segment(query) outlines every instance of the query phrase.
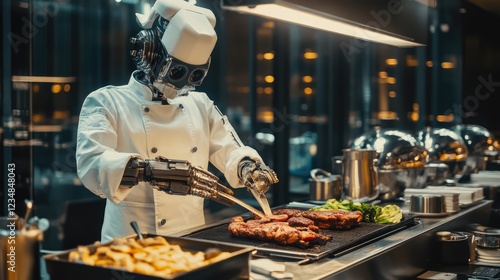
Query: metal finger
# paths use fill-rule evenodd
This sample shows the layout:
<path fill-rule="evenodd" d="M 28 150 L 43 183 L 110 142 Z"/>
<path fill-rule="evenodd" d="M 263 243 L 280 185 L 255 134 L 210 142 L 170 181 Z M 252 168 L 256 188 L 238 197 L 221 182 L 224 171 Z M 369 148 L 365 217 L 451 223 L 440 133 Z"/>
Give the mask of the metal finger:
<path fill-rule="evenodd" d="M 234 194 L 233 190 L 223 185 L 218 182 L 216 182 L 217 186 L 217 189 L 220 191 L 222 191 L 230 195 L 234 195 Z"/>

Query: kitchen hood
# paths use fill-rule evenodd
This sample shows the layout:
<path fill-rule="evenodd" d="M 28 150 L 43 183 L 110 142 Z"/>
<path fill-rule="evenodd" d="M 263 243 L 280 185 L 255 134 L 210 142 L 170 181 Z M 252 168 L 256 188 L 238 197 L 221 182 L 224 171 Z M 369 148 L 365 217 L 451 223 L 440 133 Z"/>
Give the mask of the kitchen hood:
<path fill-rule="evenodd" d="M 221 7 L 226 10 L 230 10 L 284 21 L 312 28 L 345 35 L 358 39 L 401 47 L 412 47 L 425 45 L 427 41 L 428 19 L 428 10 L 433 7 L 433 0 L 298 0 L 221 0 Z"/>

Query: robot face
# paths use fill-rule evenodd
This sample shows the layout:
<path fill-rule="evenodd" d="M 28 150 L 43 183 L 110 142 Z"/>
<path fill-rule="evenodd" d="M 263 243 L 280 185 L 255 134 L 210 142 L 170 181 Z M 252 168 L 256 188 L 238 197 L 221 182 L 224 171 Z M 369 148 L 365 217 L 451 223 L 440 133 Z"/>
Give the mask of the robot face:
<path fill-rule="evenodd" d="M 185 63 L 167 54 L 166 62 L 164 66 L 158 76 L 157 82 L 161 82 L 172 85 L 176 88 L 179 89 L 187 85 L 190 86 L 200 86 L 207 73 L 210 65 L 210 57 L 206 64 L 200 65 L 193 65 Z"/>
<path fill-rule="evenodd" d="M 216 43 L 217 39 L 214 28 L 216 18 L 210 10 L 198 7 L 181 0 L 158 0 L 153 7 L 152 11 L 148 16 L 137 14 L 140 25 L 146 29 L 140 32 L 137 37 L 131 39 L 133 46 L 131 54 L 138 69 L 143 71 L 149 78 L 150 83 L 162 87 L 166 86 L 172 89 L 177 90 L 182 88 L 199 86 L 207 74 L 210 64 L 210 55 Z"/>

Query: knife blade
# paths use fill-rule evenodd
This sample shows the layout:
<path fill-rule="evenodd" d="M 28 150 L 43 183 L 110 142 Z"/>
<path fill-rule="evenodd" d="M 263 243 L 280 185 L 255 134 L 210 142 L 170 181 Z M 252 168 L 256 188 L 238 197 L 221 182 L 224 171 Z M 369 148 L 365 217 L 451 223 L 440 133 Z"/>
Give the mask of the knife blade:
<path fill-rule="evenodd" d="M 221 192 L 217 195 L 219 195 L 225 198 L 226 199 L 231 201 L 239 205 L 253 213 L 257 215 L 263 219 L 267 219 L 266 215 L 260 211 L 248 204 L 240 200 L 235 197 L 225 193 Z"/>

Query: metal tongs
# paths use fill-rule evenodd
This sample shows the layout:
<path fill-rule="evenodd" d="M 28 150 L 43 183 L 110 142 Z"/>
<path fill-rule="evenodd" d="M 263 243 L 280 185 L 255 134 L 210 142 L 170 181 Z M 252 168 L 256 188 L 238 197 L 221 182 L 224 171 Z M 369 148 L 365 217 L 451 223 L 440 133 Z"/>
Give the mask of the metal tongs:
<path fill-rule="evenodd" d="M 268 219 L 266 215 L 260 211 L 248 204 L 235 197 L 223 192 L 219 192 L 218 195 L 221 196 L 227 200 L 231 201 L 239 205 L 248 210 L 254 214 L 262 218 L 263 219 Z"/>
<path fill-rule="evenodd" d="M 259 204 L 263 211 L 266 216 L 271 216 L 272 214 L 271 208 L 266 196 L 265 193 L 260 193 L 255 187 L 251 187 L 250 190 L 250 191 L 253 195 Z"/>

